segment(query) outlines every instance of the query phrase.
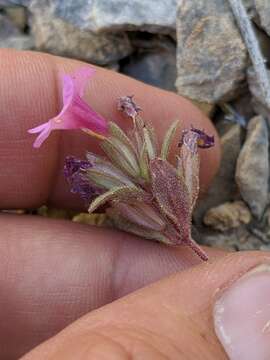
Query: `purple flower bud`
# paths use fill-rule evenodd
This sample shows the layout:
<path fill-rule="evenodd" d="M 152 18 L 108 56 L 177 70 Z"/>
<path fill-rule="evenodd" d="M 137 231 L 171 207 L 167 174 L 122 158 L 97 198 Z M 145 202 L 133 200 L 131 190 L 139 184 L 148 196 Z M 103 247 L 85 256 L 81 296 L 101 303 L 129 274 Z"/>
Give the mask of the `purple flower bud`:
<path fill-rule="evenodd" d="M 197 144 L 199 148 L 209 148 L 214 146 L 214 136 L 210 136 L 206 134 L 203 130 L 197 129 L 192 127 L 191 130 L 192 132 L 197 134 L 198 136 L 197 140 Z"/>
<path fill-rule="evenodd" d="M 95 197 L 100 194 L 100 189 L 90 184 L 89 180 L 86 175 L 86 170 L 92 167 L 92 165 L 89 161 L 77 159 L 72 156 L 68 156 L 70 157 L 66 157 L 64 167 L 64 174 L 71 187 L 71 193 L 78 193 L 82 199 L 89 203 Z"/>
<path fill-rule="evenodd" d="M 210 136 L 208 135 L 202 130 L 191 127 L 191 129 L 189 130 L 183 130 L 182 134 L 182 138 L 179 144 L 180 148 L 183 144 L 188 147 L 193 154 L 197 151 L 197 148 L 204 148 L 202 149 L 209 148 L 213 146 L 214 146 L 214 136 Z"/>
<path fill-rule="evenodd" d="M 133 96 L 123 96 L 118 99 L 118 110 L 119 110 L 125 113 L 125 115 L 134 119 L 135 119 L 138 114 L 139 111 L 141 111 L 141 108 L 137 106 L 135 102 L 133 100 Z"/>

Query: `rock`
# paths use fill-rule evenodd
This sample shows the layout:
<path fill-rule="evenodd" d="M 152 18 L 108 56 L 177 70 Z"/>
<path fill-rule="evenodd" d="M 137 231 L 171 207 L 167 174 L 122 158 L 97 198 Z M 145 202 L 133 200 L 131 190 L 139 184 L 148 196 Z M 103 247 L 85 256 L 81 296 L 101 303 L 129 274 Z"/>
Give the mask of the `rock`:
<path fill-rule="evenodd" d="M 103 66 L 104 68 L 117 72 L 121 71 L 120 70 L 120 64 L 117 62 L 113 62 L 108 64 L 107 64 Z"/>
<path fill-rule="evenodd" d="M 231 229 L 236 228 L 243 224 L 247 224 L 251 221 L 252 217 L 250 212 L 246 204 L 242 201 L 236 201 L 234 202 L 228 202 L 220 205 L 207 211 L 204 217 L 204 224 L 211 227 L 216 230 L 219 230 L 223 232 Z"/>
<path fill-rule="evenodd" d="M 176 49 L 174 45 L 170 45 L 168 44 L 167 48 L 153 50 L 140 53 L 131 57 L 130 62 L 124 65 L 121 70 L 125 74 L 134 78 L 142 81 L 148 84 L 162 88 L 166 90 L 176 91 L 175 85 L 176 71 Z"/>
<path fill-rule="evenodd" d="M 190 99 L 193 104 L 197 107 L 205 114 L 210 117 L 214 113 L 216 108 L 215 104 L 212 104 L 204 102 L 198 102 L 200 101 Z"/>
<path fill-rule="evenodd" d="M 223 111 L 217 111 L 215 115 L 213 120 L 215 124 L 217 130 L 220 136 L 224 134 L 231 128 L 232 124 L 238 124 L 244 129 L 246 129 L 249 119 L 255 116 L 256 114 L 252 105 L 252 95 L 247 90 L 245 93 L 241 94 L 242 95 L 229 103 L 223 103 L 219 104 L 219 109 Z"/>
<path fill-rule="evenodd" d="M 269 123 L 270 121 L 270 110 L 265 100 L 264 94 L 263 96 L 256 74 L 251 66 L 248 70 L 247 75 L 249 88 L 253 96 L 252 104 L 255 111 L 263 116 L 268 119 Z M 268 69 L 267 72 L 269 80 L 270 80 L 270 72 Z"/>
<path fill-rule="evenodd" d="M 195 223 L 200 224 L 205 213 L 209 209 L 226 202 L 231 201 L 239 197 L 237 187 L 234 180 L 235 176 L 235 169 L 237 160 L 241 146 L 241 129 L 239 125 L 232 125 L 228 131 L 221 137 L 221 142 L 222 156 L 219 170 L 213 182 L 208 191 L 207 195 L 200 200 L 195 210 L 194 215 Z M 203 189 L 201 189 L 202 193 Z"/>
<path fill-rule="evenodd" d="M 270 35 L 270 13 L 269 0 L 253 0 L 253 11 L 255 11 L 259 18 L 259 21 L 257 21 L 262 28 Z"/>
<path fill-rule="evenodd" d="M 174 49 L 176 46 L 176 40 L 172 39 L 171 36 L 160 34 L 155 34 L 142 31 L 131 31 L 133 32 L 129 32 L 129 38 L 132 45 L 135 50 L 142 51 L 170 50 L 173 45 Z M 174 54 L 176 52 L 175 48 L 174 50 Z"/>
<path fill-rule="evenodd" d="M 49 2 L 51 3 L 55 15 L 72 24 L 76 27 L 85 30 L 89 30 L 95 32 L 104 32 L 134 30 L 162 33 L 170 33 L 172 30 L 175 31 L 176 9 L 178 0 L 146 0 L 134 0 L 130 1 L 124 0 L 76 0 L 54 0 Z"/>
<path fill-rule="evenodd" d="M 17 27 L 13 24 L 11 20 L 6 17 L 7 16 L 0 15 L 0 48 L 15 48 L 19 50 L 30 50 L 34 48 L 34 44 L 33 39 L 31 36 L 21 33 Z"/>
<path fill-rule="evenodd" d="M 5 8 L 5 13 L 13 23 L 14 24 L 22 31 L 24 31 L 27 24 L 27 17 L 26 10 L 24 7 L 20 6 L 15 6 L 17 7 L 9 7 Z"/>
<path fill-rule="evenodd" d="M 260 239 L 249 232 L 245 226 L 240 227 L 233 230 L 222 233 L 218 232 L 206 233 L 201 236 L 201 243 L 212 247 L 229 250 L 235 251 L 250 250 L 256 250 L 261 249 L 265 246 Z"/>
<path fill-rule="evenodd" d="M 248 205 L 253 215 L 257 218 L 261 217 L 267 204 L 268 198 L 269 161 L 268 148 L 269 147 L 268 136 L 268 131 L 266 123 L 262 116 L 258 116 L 251 119 L 248 125 L 246 140 L 242 148 L 237 162 L 236 173 L 236 179 L 242 198 Z"/>
<path fill-rule="evenodd" d="M 269 247 L 270 247 L 270 208 L 268 208 L 264 213 L 261 219 L 253 225 L 250 229 L 251 232 L 260 239 L 263 243 Z M 267 249 L 270 250 L 270 248 Z"/>
<path fill-rule="evenodd" d="M 232 106 L 238 115 L 242 118 L 243 118 L 243 122 L 242 124 L 245 128 L 249 119 L 255 116 L 254 110 L 251 103 L 251 93 L 247 91 L 247 92 L 244 93 L 239 97 L 232 101 Z"/>
<path fill-rule="evenodd" d="M 29 4 L 31 0 L 0 0 L 0 6 L 6 7 L 17 6 L 25 6 L 29 5 Z"/>
<path fill-rule="evenodd" d="M 45 6 L 41 8 L 38 6 L 34 5 L 30 7 L 33 14 L 32 21 L 32 31 L 35 41 L 36 48 L 39 50 L 48 52 L 53 54 L 75 58 L 101 65 L 112 63 L 130 54 L 131 48 L 127 35 L 123 33 L 116 33 L 98 34 L 88 31 L 83 31 L 78 29 L 59 18 L 54 17 L 50 8 Z"/>
<path fill-rule="evenodd" d="M 12 36 L 8 37 L 5 39 L 0 39 L 0 48 L 13 48 L 19 50 L 31 50 L 35 48 L 34 40 L 31 36 L 25 35 L 19 35 L 17 36 Z"/>
<path fill-rule="evenodd" d="M 0 14 L 0 39 L 3 40 L 8 37 L 13 36 L 19 35 L 20 33 L 19 29 L 17 28 L 9 18 L 5 16 Z"/>
<path fill-rule="evenodd" d="M 269 36 L 263 30 L 259 28 L 254 26 L 254 29 L 256 37 L 259 43 L 260 48 L 263 56 L 266 61 L 266 65 L 269 66 L 270 64 L 270 45 Z"/>
<path fill-rule="evenodd" d="M 177 16 L 177 37 L 178 41 L 177 56 L 177 65 L 178 75 L 176 84 L 179 94 L 183 95 L 189 98 L 202 102 L 214 103 L 231 99 L 238 93 L 245 79 L 245 74 L 248 61 L 247 51 L 237 27 L 227 1 L 221 0 L 182 0 L 179 5 Z"/>

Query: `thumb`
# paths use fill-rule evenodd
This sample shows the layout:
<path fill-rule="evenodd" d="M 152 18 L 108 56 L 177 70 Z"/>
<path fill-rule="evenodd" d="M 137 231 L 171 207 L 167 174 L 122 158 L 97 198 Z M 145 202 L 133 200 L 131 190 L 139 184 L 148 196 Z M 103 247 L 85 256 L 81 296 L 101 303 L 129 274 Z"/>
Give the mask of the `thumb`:
<path fill-rule="evenodd" d="M 156 359 L 227 359 L 226 352 L 230 359 L 252 360 L 270 359 L 270 300 L 270 254 L 253 252 L 231 254 L 211 263 L 206 263 L 182 272 L 158 282 L 88 314 L 45 343 L 22 358 L 26 360 L 48 359 L 52 360 L 91 359 Z"/>

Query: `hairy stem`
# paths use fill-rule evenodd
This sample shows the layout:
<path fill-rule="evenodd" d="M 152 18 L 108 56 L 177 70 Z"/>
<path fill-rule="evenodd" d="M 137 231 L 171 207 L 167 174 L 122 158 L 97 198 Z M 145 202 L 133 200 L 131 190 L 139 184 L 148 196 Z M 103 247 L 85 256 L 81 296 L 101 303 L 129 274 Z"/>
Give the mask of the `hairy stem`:
<path fill-rule="evenodd" d="M 250 20 L 246 10 L 241 0 L 228 0 L 238 25 L 247 48 L 254 68 L 254 70 L 261 88 L 261 90 L 265 100 L 265 102 L 270 109 L 270 83 L 267 72 L 264 59 L 262 54 L 260 48 L 258 41 L 256 37 Z"/>
<path fill-rule="evenodd" d="M 206 261 L 210 258 L 208 256 L 198 244 L 190 237 L 189 239 L 185 244 L 191 248 L 202 260 Z"/>

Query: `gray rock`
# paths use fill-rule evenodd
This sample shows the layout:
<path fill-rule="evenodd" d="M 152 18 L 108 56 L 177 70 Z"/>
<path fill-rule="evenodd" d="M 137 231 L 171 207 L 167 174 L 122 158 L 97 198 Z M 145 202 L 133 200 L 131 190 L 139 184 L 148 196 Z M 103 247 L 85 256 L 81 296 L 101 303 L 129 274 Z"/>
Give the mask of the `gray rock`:
<path fill-rule="evenodd" d="M 200 224 L 205 213 L 209 209 L 226 202 L 239 198 L 238 190 L 234 180 L 235 176 L 235 169 L 237 160 L 241 146 L 241 129 L 239 125 L 231 125 L 230 129 L 221 137 L 221 143 L 222 155 L 220 167 L 218 173 L 208 191 L 207 196 L 203 197 L 199 202 L 194 213 L 194 219 L 197 224 Z"/>
<path fill-rule="evenodd" d="M 268 149 L 269 145 L 268 138 L 268 131 L 266 123 L 262 116 L 258 116 L 251 119 L 248 125 L 248 128 L 246 140 L 242 148 L 237 162 L 236 173 L 236 181 L 239 187 L 240 192 L 243 199 L 248 205 L 253 215 L 257 218 L 261 217 L 267 204 L 268 198 L 269 161 Z"/>
<path fill-rule="evenodd" d="M 21 6 L 12 6 L 14 7 L 9 7 L 5 8 L 5 13 L 12 22 L 22 31 L 24 31 L 27 24 L 27 13 L 25 7 Z"/>
<path fill-rule="evenodd" d="M 158 49 L 151 51 L 140 53 L 136 55 L 132 56 L 130 62 L 122 67 L 122 72 L 127 75 L 142 81 L 151 85 L 159 87 L 165 89 L 165 90 L 176 91 L 174 83 L 175 83 L 176 73 L 176 50 L 174 44 L 163 49 Z"/>
<path fill-rule="evenodd" d="M 17 6 L 17 5 L 20 6 L 25 6 L 29 5 L 29 4 L 31 0 L 0 0 L 0 6 L 4 7 Z"/>
<path fill-rule="evenodd" d="M 217 248 L 229 250 L 234 250 L 238 251 L 245 250 L 258 250 L 265 246 L 260 239 L 249 232 L 245 225 L 231 231 L 223 232 L 225 233 L 214 232 L 206 234 L 202 234 L 201 238 L 201 242 L 205 245 L 211 246 Z"/>
<path fill-rule="evenodd" d="M 173 30 L 175 31 L 176 10 L 178 0 L 131 0 L 97 0 L 99 1 L 91 0 L 53 0 L 54 12 L 56 16 L 61 18 L 81 29 L 95 32 L 108 31 L 138 30 L 143 31 L 163 33 L 169 33 Z"/>
<path fill-rule="evenodd" d="M 259 18 L 259 24 L 270 36 L 270 11 L 269 0 L 253 0 L 254 11 L 256 12 Z"/>
<path fill-rule="evenodd" d="M 14 48 L 20 50 L 30 50 L 34 48 L 34 43 L 32 37 L 28 35 L 21 33 L 11 20 L 6 17 L 2 15 L 0 15 L 0 48 Z"/>
<path fill-rule="evenodd" d="M 51 11 L 51 8 L 45 6 L 41 8 L 35 5 L 30 8 L 33 14 L 32 19 L 32 31 L 35 41 L 36 48 L 39 50 L 48 52 L 53 54 L 75 58 L 101 65 L 109 64 L 118 60 L 130 54 L 131 50 L 131 46 L 126 34 L 122 33 L 108 33 L 96 34 L 92 32 L 79 30 L 72 25 L 59 18 L 54 17 Z"/>
<path fill-rule="evenodd" d="M 33 50 L 35 47 L 34 40 L 31 36 L 25 35 L 21 34 L 23 35 L 17 35 L 8 37 L 5 39 L 0 39 L 0 48 L 13 48 L 19 50 Z"/>
<path fill-rule="evenodd" d="M 177 16 L 177 36 L 178 40 L 177 57 L 177 63 L 178 75 L 176 83 L 177 88 L 180 94 L 199 101 L 204 102 L 215 103 L 221 101 L 226 101 L 234 97 L 241 87 L 245 78 L 245 73 L 248 61 L 247 52 L 241 36 L 236 25 L 227 1 L 221 0 L 182 0 L 179 5 Z"/>
<path fill-rule="evenodd" d="M 261 114 L 265 117 L 269 119 L 270 119 L 270 110 L 265 100 L 265 97 L 262 92 L 256 75 L 252 67 L 251 66 L 248 70 L 247 75 L 248 83 L 250 91 L 253 96 L 253 106 L 257 113 Z M 270 72 L 268 69 L 267 72 L 269 80 L 270 80 Z"/>
<path fill-rule="evenodd" d="M 251 221 L 252 217 L 250 212 L 246 204 L 242 201 L 237 201 L 233 202 L 229 202 L 222 204 L 207 211 L 204 217 L 204 224 L 211 227 L 216 230 L 222 231 L 222 232 L 236 228 L 243 224 L 247 224 Z"/>
<path fill-rule="evenodd" d="M 118 72 L 120 71 L 120 66 L 118 62 L 112 62 L 114 63 L 110 63 L 103 66 L 103 67 L 113 71 Z"/>
<path fill-rule="evenodd" d="M 259 45 L 263 56 L 266 61 L 266 65 L 269 66 L 270 64 L 270 42 L 269 37 L 265 31 L 256 26 L 253 26 L 256 37 L 259 42 Z"/>
<path fill-rule="evenodd" d="M 270 249 L 270 208 L 268 207 L 264 213 L 262 217 L 259 222 L 256 222 L 250 229 L 251 232 L 260 239 L 263 243 L 269 247 L 268 250 Z"/>
<path fill-rule="evenodd" d="M 20 34 L 20 32 L 19 30 L 8 17 L 5 16 L 0 14 L 0 39 L 4 39 L 10 36 L 15 36 Z"/>

